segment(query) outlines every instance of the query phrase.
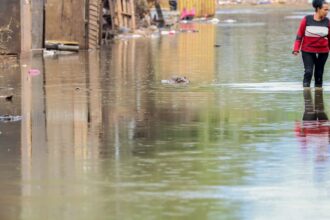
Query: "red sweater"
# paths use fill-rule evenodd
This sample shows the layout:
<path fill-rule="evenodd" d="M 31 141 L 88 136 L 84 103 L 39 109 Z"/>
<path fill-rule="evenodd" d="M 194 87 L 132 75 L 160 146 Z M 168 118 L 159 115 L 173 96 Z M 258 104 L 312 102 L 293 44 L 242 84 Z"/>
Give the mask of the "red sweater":
<path fill-rule="evenodd" d="M 295 41 L 293 51 L 299 51 L 300 49 L 305 52 L 320 53 L 329 53 L 329 41 L 330 37 L 329 35 L 330 25 L 329 20 L 327 17 L 320 21 L 314 20 L 314 15 L 306 15 L 301 21 L 299 28 L 297 32 L 297 36 Z"/>

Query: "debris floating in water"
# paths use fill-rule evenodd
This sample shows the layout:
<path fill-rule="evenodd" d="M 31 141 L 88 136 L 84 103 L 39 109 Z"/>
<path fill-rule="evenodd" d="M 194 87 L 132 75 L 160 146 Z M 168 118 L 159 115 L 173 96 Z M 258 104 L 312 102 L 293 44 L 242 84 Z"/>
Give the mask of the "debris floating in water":
<path fill-rule="evenodd" d="M 33 69 L 33 68 L 28 71 L 28 72 L 30 76 L 36 76 L 40 74 L 40 70 L 36 69 Z"/>
<path fill-rule="evenodd" d="M 190 81 L 184 76 L 182 77 L 172 77 L 171 79 L 167 80 L 161 80 L 161 83 L 166 84 L 188 84 Z"/>
<path fill-rule="evenodd" d="M 233 19 L 227 19 L 223 21 L 226 23 L 235 23 L 237 21 Z"/>
<path fill-rule="evenodd" d="M 0 122 L 15 122 L 20 121 L 22 120 L 22 116 L 16 115 L 18 116 L 10 115 L 0 115 Z"/>
<path fill-rule="evenodd" d="M 0 98 L 4 98 L 5 100 L 11 102 L 13 98 L 13 95 L 8 95 L 4 96 L 0 96 Z"/>
<path fill-rule="evenodd" d="M 6 101 L 10 101 L 11 103 L 13 96 L 14 95 L 12 95 L 5 97 L 5 99 Z"/>

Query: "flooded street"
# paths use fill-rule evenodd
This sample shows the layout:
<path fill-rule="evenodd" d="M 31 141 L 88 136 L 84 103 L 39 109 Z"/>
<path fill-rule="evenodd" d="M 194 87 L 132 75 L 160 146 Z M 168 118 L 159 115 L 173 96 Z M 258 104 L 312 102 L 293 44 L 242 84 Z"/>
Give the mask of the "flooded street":
<path fill-rule="evenodd" d="M 199 30 L 193 33 L 181 33 L 158 38 L 122 40 L 105 47 L 100 51 L 93 51 L 70 55 L 23 57 L 18 64 L 1 68 L 0 85 L 1 95 L 14 94 L 11 101 L 0 98 L 1 114 L 22 115 L 22 122 L 0 122 L 0 219 L 12 220 L 79 219 L 247 219 L 329 219 L 330 193 L 329 124 L 327 121 L 303 123 L 302 118 L 315 113 L 324 115 L 330 111 L 330 62 L 326 65 L 324 91 L 302 91 L 303 66 L 301 58 L 292 56 L 291 51 L 300 19 L 308 11 L 294 11 L 290 9 L 256 9 L 219 10 L 217 16 L 221 20 L 217 25 L 203 22 L 182 24 L 181 29 Z M 174 76 L 187 76 L 190 81 L 187 85 L 163 85 L 160 81 Z M 27 72 L 32 68 L 40 70 L 41 74 L 32 75 Z"/>

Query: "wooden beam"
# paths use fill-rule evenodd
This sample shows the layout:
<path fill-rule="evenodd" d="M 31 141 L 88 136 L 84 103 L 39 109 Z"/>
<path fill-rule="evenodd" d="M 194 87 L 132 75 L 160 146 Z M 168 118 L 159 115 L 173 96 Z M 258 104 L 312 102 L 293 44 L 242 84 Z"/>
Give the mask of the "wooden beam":
<path fill-rule="evenodd" d="M 135 13 L 135 8 L 134 1 L 132 0 L 130 0 L 131 8 L 131 29 L 134 30 L 136 29 Z"/>
<path fill-rule="evenodd" d="M 123 26 L 123 20 L 121 14 L 123 10 L 122 9 L 122 4 L 121 0 L 117 0 L 116 4 L 117 12 L 118 22 L 118 26 L 121 27 Z"/>
<path fill-rule="evenodd" d="M 108 0 L 110 9 L 110 12 L 112 24 L 112 30 L 116 29 L 115 28 L 115 25 L 117 21 L 115 13 L 115 5 L 113 1 L 114 0 Z"/>

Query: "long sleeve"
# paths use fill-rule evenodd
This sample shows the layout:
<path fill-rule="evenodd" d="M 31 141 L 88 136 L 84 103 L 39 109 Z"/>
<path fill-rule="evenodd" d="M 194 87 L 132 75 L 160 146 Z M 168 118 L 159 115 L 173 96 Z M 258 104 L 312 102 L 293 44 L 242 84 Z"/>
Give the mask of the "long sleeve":
<path fill-rule="evenodd" d="M 330 22 L 329 20 L 328 31 L 328 37 L 327 35 L 328 41 L 328 45 L 330 48 Z"/>
<path fill-rule="evenodd" d="M 294 43 L 293 50 L 294 51 L 299 51 L 301 47 L 302 42 L 305 35 L 306 23 L 306 17 L 305 17 L 301 20 L 300 25 L 298 29 L 296 39 Z"/>

